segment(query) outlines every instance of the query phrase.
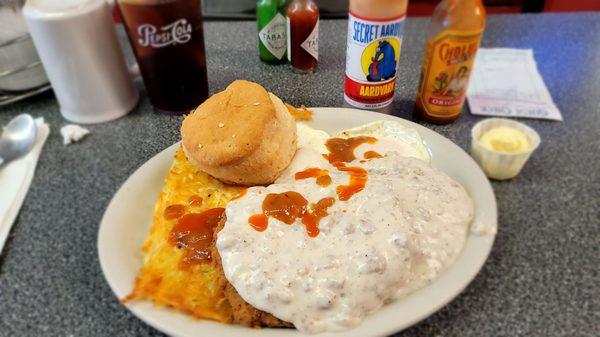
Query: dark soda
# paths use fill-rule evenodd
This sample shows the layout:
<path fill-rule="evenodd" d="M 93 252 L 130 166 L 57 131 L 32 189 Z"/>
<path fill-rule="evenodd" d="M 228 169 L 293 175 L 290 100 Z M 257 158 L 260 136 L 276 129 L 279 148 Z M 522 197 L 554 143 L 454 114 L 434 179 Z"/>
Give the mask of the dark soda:
<path fill-rule="evenodd" d="M 208 88 L 201 8 L 199 0 L 155 0 L 151 1 L 119 0 L 118 4 L 132 46 L 151 102 L 156 109 L 171 113 L 185 113 L 195 108 L 208 97 Z"/>

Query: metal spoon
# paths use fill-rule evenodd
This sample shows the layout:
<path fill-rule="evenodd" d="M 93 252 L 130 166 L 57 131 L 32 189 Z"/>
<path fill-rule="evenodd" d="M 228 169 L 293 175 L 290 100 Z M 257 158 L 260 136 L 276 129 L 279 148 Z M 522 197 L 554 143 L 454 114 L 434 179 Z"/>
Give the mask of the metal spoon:
<path fill-rule="evenodd" d="M 5 126 L 1 136 L 0 137 L 0 168 L 7 163 L 20 157 L 28 153 L 33 147 L 36 141 L 37 129 L 35 122 L 31 115 L 27 114 L 21 114 L 10 121 L 7 126 Z"/>

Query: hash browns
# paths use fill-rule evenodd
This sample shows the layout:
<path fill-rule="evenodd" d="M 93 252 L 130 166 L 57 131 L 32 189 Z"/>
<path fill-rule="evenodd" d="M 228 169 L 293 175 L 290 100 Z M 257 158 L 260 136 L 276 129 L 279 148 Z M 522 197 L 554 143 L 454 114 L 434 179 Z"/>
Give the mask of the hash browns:
<path fill-rule="evenodd" d="M 134 289 L 131 294 L 124 298 L 123 302 L 135 300 L 151 300 L 155 305 L 169 307 L 188 313 L 197 318 L 210 319 L 226 323 L 235 323 L 253 327 L 293 327 L 292 324 L 279 320 L 270 314 L 259 310 L 244 301 L 224 276 L 219 255 L 215 244 L 216 234 L 224 224 L 223 220 L 216 229 L 212 244 L 212 259 L 210 263 L 196 264 L 181 269 L 180 264 L 184 251 L 168 242 L 172 227 L 177 223 L 177 218 L 167 219 L 164 212 L 171 205 L 185 205 L 187 213 L 200 213 L 212 208 L 224 207 L 229 200 L 241 192 L 242 188 L 226 185 L 203 172 L 196 170 L 194 166 L 188 162 L 181 148 L 176 153 L 174 162 L 166 178 L 154 210 L 153 224 L 143 245 L 144 264 L 136 280 Z"/>

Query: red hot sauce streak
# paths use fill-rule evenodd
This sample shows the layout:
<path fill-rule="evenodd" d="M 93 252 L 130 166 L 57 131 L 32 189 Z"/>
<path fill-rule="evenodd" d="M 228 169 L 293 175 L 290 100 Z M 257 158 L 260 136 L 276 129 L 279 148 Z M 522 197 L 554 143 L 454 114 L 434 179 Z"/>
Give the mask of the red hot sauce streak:
<path fill-rule="evenodd" d="M 214 230 L 225 215 L 225 208 L 213 208 L 200 213 L 192 213 L 182 216 L 171 230 L 169 238 L 169 243 L 184 249 L 184 254 L 179 264 L 180 268 L 184 269 L 197 264 L 206 263 L 211 261 L 211 245 Z"/>
<path fill-rule="evenodd" d="M 293 224 L 298 218 L 301 218 L 309 237 L 316 237 L 319 233 L 318 225 L 321 219 L 328 215 L 327 209 L 335 203 L 335 198 L 324 198 L 320 200 L 315 204 L 308 205 L 308 202 L 300 193 L 293 191 L 286 192 L 277 194 L 273 193 L 267 195 L 264 200 L 262 206 L 263 214 L 256 214 L 249 217 L 248 222 L 256 231 L 264 231 L 268 225 L 268 217 L 272 217 L 289 225 Z"/>
<path fill-rule="evenodd" d="M 268 194 L 265 198 L 262 205 L 263 214 L 268 217 L 272 217 L 289 225 L 293 224 L 296 219 L 301 217 L 306 213 L 306 209 L 308 205 L 308 201 L 299 193 L 294 191 L 290 191 L 276 194 L 272 193 Z"/>
<path fill-rule="evenodd" d="M 342 138 L 331 138 L 326 142 L 326 146 L 330 153 L 325 158 L 340 171 L 348 172 L 350 176 L 349 184 L 337 186 L 336 190 L 338 197 L 341 201 L 347 201 L 355 194 L 361 191 L 365 188 L 368 178 L 368 172 L 364 169 L 360 167 L 349 167 L 344 164 L 350 162 L 356 159 L 354 151 L 357 147 L 365 143 L 372 144 L 376 143 L 377 139 L 373 137 L 367 137 L 362 136 L 344 139 Z"/>
<path fill-rule="evenodd" d="M 271 193 L 266 196 L 262 205 L 263 214 L 256 214 L 249 217 L 248 222 L 255 230 L 262 232 L 268 227 L 268 217 L 272 217 L 289 225 L 293 224 L 300 217 L 309 237 L 315 237 L 320 233 L 318 225 L 321 219 L 328 215 L 327 210 L 335 203 L 335 199 L 330 197 L 321 199 L 315 204 L 309 206 L 308 202 L 300 193 L 292 191 L 281 193 Z M 350 177 L 348 185 L 337 186 L 336 190 L 339 200 L 346 201 L 365 188 L 368 177 L 368 173 L 364 168 L 355 166 L 349 167 L 344 163 L 350 162 L 356 159 L 354 150 L 363 143 L 373 144 L 377 142 L 377 138 L 360 136 L 345 139 L 341 138 L 330 138 L 325 144 L 330 153 L 322 156 L 340 171 L 347 172 Z M 331 183 L 331 178 L 327 170 L 316 168 L 310 168 L 295 174 L 295 180 L 315 178 L 318 185 L 326 187 Z M 382 157 L 377 152 L 369 151 L 365 154 L 365 158 L 377 158 Z"/>
<path fill-rule="evenodd" d="M 295 173 L 295 180 L 301 180 L 311 178 L 316 178 L 316 182 L 318 186 L 326 187 L 330 185 L 332 181 L 331 177 L 329 175 L 329 171 L 324 169 L 316 168 L 309 168 L 303 171 Z"/>
<path fill-rule="evenodd" d="M 230 201 L 232 201 L 240 199 L 245 196 L 248 190 L 247 188 L 242 190 L 239 193 L 232 197 Z"/>
<path fill-rule="evenodd" d="M 384 157 L 382 155 L 375 151 L 366 151 L 364 154 L 364 158 L 367 159 L 373 159 L 380 158 Z"/>
<path fill-rule="evenodd" d="M 320 231 L 318 226 L 321 219 L 328 215 L 327 211 L 335 202 L 335 198 L 328 197 L 320 200 L 315 204 L 311 204 L 310 208 L 310 212 L 306 212 L 302 218 L 302 223 L 305 225 L 307 233 L 309 237 L 316 237 Z"/>
<path fill-rule="evenodd" d="M 354 150 L 361 145 L 366 143 L 373 144 L 377 142 L 377 139 L 373 137 L 359 136 L 360 137 L 344 138 L 331 138 L 327 140 L 326 144 L 325 144 L 329 152 L 326 159 L 331 163 L 340 162 L 350 162 L 356 159 L 354 154 Z"/>
<path fill-rule="evenodd" d="M 248 220 L 249 224 L 256 230 L 260 232 L 265 231 L 268 226 L 268 218 L 266 215 L 262 214 L 255 214 L 251 216 L 250 216 Z"/>
<path fill-rule="evenodd" d="M 340 185 L 336 187 L 336 191 L 339 199 L 342 201 L 346 201 L 350 199 L 353 195 L 360 192 L 365 188 L 368 178 L 368 172 L 364 169 L 360 167 L 348 167 L 343 163 L 334 163 L 333 165 L 340 171 L 348 172 L 350 176 L 349 183 L 348 185 Z"/>

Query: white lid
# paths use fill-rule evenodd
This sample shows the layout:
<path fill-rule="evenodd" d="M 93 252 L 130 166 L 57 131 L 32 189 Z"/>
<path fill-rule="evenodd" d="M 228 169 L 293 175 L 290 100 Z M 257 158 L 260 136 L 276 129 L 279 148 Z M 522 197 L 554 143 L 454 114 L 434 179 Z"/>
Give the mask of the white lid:
<path fill-rule="evenodd" d="M 88 12 L 91 9 L 106 5 L 105 0 L 28 0 L 23 8 L 23 15 L 26 17 L 59 17 L 72 16 Z"/>

